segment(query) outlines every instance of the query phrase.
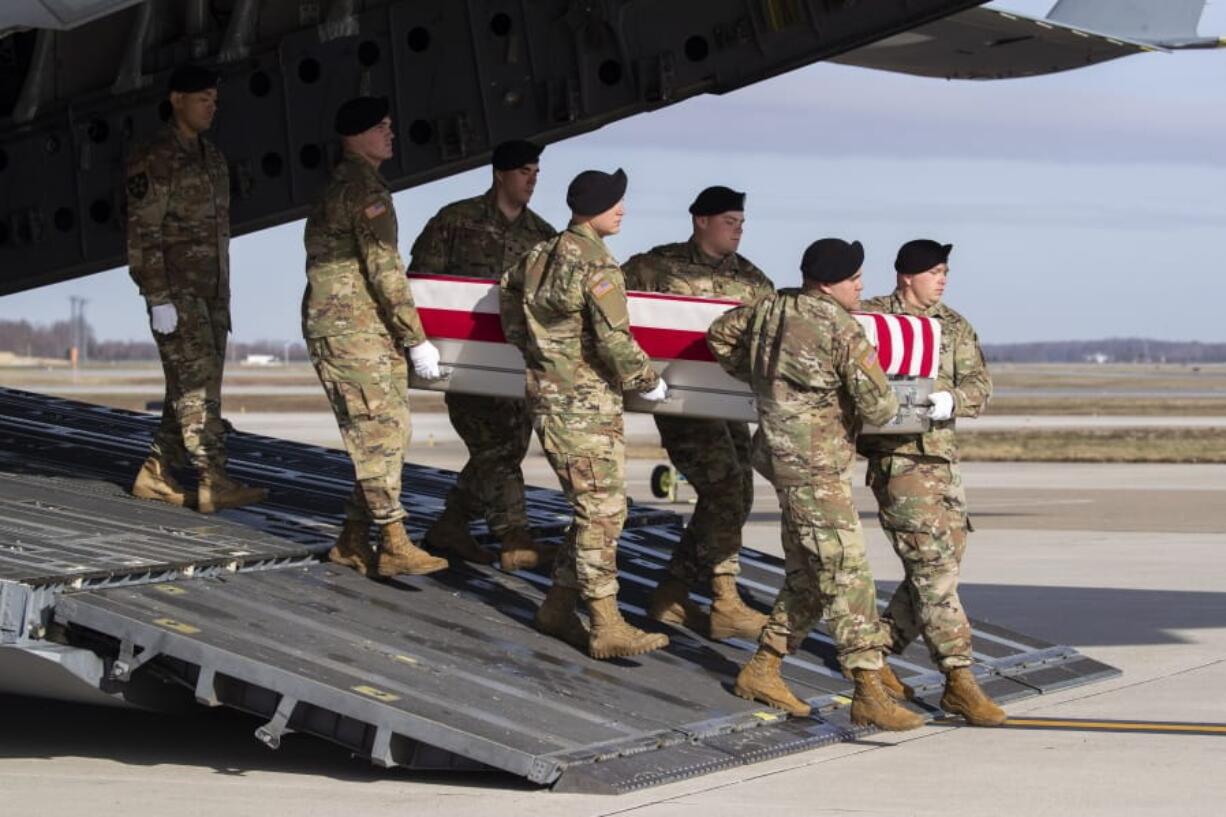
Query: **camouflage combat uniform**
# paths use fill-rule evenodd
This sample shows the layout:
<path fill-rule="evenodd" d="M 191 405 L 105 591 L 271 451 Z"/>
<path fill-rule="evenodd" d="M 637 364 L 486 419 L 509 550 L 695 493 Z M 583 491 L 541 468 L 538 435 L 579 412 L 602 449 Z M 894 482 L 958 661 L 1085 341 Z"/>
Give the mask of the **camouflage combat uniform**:
<path fill-rule="evenodd" d="M 449 510 L 458 511 L 465 521 L 484 515 L 491 531 L 500 537 L 511 529 L 528 529 L 524 500 L 524 480 L 521 465 L 529 445 L 532 425 L 524 400 L 452 393 L 444 395 L 450 421 L 469 451 L 469 457 L 446 501 Z M 504 272 L 538 243 L 557 234 L 551 225 L 527 207 L 513 223 L 498 209 L 493 189 L 481 196 L 456 202 L 443 207 L 427 224 L 413 245 L 410 269 L 415 272 L 499 280 Z"/>
<path fill-rule="evenodd" d="M 653 418 L 671 462 L 695 489 L 698 502 L 670 562 L 670 574 L 690 586 L 708 583 L 713 575 L 738 575 L 741 532 L 753 505 L 753 471 L 750 459 L 750 436 L 747 423 L 673 417 L 656 414 Z M 775 289 L 764 273 L 736 252 L 721 259 L 708 256 L 692 241 L 659 246 L 631 258 L 623 267 L 629 290 L 734 300 L 746 305 Z"/>
<path fill-rule="evenodd" d="M 732 375 L 751 384 L 758 401 L 760 424 L 754 439 L 753 466 L 775 485 L 781 508 L 786 578 L 760 642 L 782 655 L 794 651 L 824 615 L 843 664 L 850 669 L 878 669 L 890 635 L 878 618 L 875 588 L 866 555 L 865 539 L 852 498 L 849 471 L 855 456 L 854 441 L 860 422 L 882 423 L 894 416 L 899 406 L 878 363 L 876 353 L 856 321 L 835 300 L 816 291 L 788 289 L 720 316 L 707 332 L 708 344 L 719 363 Z"/>
<path fill-rule="evenodd" d="M 626 516 L 623 391 L 650 391 L 660 380 L 629 331 L 629 320 L 622 272 L 601 238 L 588 224 L 580 224 L 537 246 L 502 277 L 501 305 L 502 323 L 507 339 L 525 354 L 527 403 L 536 433 L 574 511 L 574 519 L 554 563 L 553 579 L 555 586 L 578 589 L 585 600 L 603 599 L 617 594 L 616 545 Z"/>
<path fill-rule="evenodd" d="M 192 465 L 200 471 L 225 467 L 225 425 L 221 418 L 220 395 L 227 339 L 231 324 L 229 306 L 229 173 L 225 158 L 203 135 L 193 144 L 169 124 L 133 153 L 127 165 L 128 253 L 130 273 L 149 307 L 172 303 L 179 317 L 175 330 L 167 334 L 153 332 L 164 371 L 166 388 L 161 421 L 153 441 L 152 456 L 168 466 Z"/>
<path fill-rule="evenodd" d="M 868 483 L 878 500 L 880 521 L 904 565 L 906 575 L 882 617 L 892 634 L 892 650 L 898 654 L 922 633 L 935 663 L 947 670 L 972 664 L 971 629 L 957 593 L 958 575 L 967 540 L 967 513 L 955 437 L 955 420 L 935 422 L 929 432 L 921 435 L 880 435 L 861 437 L 859 451 L 868 458 Z M 862 302 L 862 311 L 922 315 L 938 319 L 941 325 L 940 369 L 934 390 L 953 393 L 955 417 L 978 417 L 990 398 L 992 386 L 976 334 L 967 320 L 942 303 L 922 312 L 909 309 L 899 293 Z"/>
<path fill-rule="evenodd" d="M 347 519 L 386 525 L 406 517 L 400 499 L 404 455 L 411 433 L 408 397 L 408 371 L 403 349 L 426 340 L 398 251 L 397 222 L 390 191 L 374 166 L 354 154 L 345 154 L 307 219 L 305 233 L 307 286 L 302 303 L 303 331 L 311 358 L 332 407 L 347 450 L 355 466 L 356 487 L 347 508 Z"/>

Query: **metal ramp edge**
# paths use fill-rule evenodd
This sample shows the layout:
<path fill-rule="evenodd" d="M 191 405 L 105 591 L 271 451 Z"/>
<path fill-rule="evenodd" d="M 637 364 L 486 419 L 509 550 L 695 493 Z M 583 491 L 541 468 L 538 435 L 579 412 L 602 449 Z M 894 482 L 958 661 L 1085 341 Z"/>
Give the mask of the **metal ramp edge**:
<path fill-rule="evenodd" d="M 273 749 L 291 732 L 308 733 L 337 743 L 377 764 L 418 769 L 497 769 L 568 792 L 619 793 L 744 765 L 870 734 L 846 720 L 847 681 L 809 668 L 833 658 L 820 632 L 784 670 L 792 686 L 815 705 L 815 717 L 796 720 L 731 695 L 730 686 L 751 645 L 712 644 L 677 630 L 667 651 L 618 662 L 598 662 L 525 626 L 541 592 L 535 582 L 480 568 L 445 584 L 428 577 L 377 585 L 326 564 L 305 568 L 64 595 L 55 608 L 56 622 L 103 654 L 107 688 L 117 691 L 144 672 L 188 687 L 200 704 L 238 708 L 264 720 L 255 736 Z M 975 668 L 987 690 L 1005 703 L 1119 673 L 1064 646 L 1024 652 Z M 939 717 L 937 672 L 902 674 L 920 687 L 919 709 L 928 717 Z"/>

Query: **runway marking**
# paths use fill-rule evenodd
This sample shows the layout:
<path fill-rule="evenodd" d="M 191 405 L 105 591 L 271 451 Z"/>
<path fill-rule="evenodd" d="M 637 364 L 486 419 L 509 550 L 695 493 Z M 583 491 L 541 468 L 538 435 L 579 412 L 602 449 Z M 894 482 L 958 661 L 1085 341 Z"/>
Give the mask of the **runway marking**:
<path fill-rule="evenodd" d="M 1059 731 L 1092 731 L 1157 734 L 1186 734 L 1226 736 L 1226 724 L 1182 722 L 1136 721 L 1087 719 L 1017 718 L 1009 718 L 1000 728 L 1029 729 Z M 945 718 L 933 722 L 937 724 L 944 725 L 960 723 L 958 720 Z"/>

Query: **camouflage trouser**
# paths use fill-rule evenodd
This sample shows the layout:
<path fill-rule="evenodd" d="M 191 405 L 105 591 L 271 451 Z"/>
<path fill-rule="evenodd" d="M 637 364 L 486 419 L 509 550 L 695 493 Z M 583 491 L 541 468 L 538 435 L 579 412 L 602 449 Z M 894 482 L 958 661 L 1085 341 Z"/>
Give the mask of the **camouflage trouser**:
<path fill-rule="evenodd" d="M 307 339 L 308 351 L 335 415 L 344 444 L 355 468 L 355 490 L 346 505 L 346 518 L 385 525 L 407 516 L 400 500 L 403 465 L 411 431 L 408 397 L 408 373 L 403 351 L 387 334 L 356 333 L 331 337 Z"/>
<path fill-rule="evenodd" d="M 672 463 L 695 489 L 698 497 L 696 507 L 670 563 L 670 573 L 692 587 L 708 583 L 713 575 L 736 575 L 740 573 L 739 554 L 742 543 L 742 530 L 753 505 L 753 471 L 750 461 L 751 443 L 747 423 L 678 418 L 654 415 L 663 445 Z"/>
<path fill-rule="evenodd" d="M 220 397 L 229 324 L 228 308 L 224 302 L 213 302 L 190 296 L 180 296 L 174 303 L 179 318 L 174 331 L 168 334 L 153 333 L 161 360 L 165 378 L 165 392 L 161 421 L 154 437 L 151 453 L 165 465 L 175 467 L 193 466 L 199 471 L 224 467 L 226 427 L 221 418 Z"/>
<path fill-rule="evenodd" d="M 883 616 L 891 631 L 893 652 L 900 653 L 922 633 L 934 662 L 945 670 L 972 664 L 971 629 L 957 593 L 960 565 L 966 546 L 966 503 L 958 465 L 933 457 L 888 455 L 869 458 L 868 483 L 878 500 L 880 520 L 905 568 L 905 578 L 896 590 Z"/>
<path fill-rule="evenodd" d="M 459 509 L 466 520 L 484 516 L 491 531 L 500 536 L 511 529 L 528 527 L 524 495 L 524 479 L 521 465 L 528 449 L 532 431 L 531 417 L 523 400 L 448 393 L 445 398 L 451 423 L 467 447 L 470 456 L 446 500 L 448 508 Z"/>
<path fill-rule="evenodd" d="M 584 599 L 595 599 L 616 595 L 618 591 L 616 556 L 617 544 L 626 516 L 624 427 L 622 415 L 545 415 L 533 416 L 533 424 L 550 464 L 557 475 L 565 496 L 572 506 L 574 517 L 554 563 L 553 582 L 561 587 L 578 589 Z"/>
<path fill-rule="evenodd" d="M 782 541 L 785 554 L 785 580 L 759 642 L 781 652 L 793 653 L 820 619 L 824 617 L 844 668 L 880 669 L 883 652 L 889 644 L 889 631 L 878 617 L 875 586 L 867 559 L 865 541 L 848 480 L 833 479 L 813 485 L 777 489 L 782 515 Z"/>

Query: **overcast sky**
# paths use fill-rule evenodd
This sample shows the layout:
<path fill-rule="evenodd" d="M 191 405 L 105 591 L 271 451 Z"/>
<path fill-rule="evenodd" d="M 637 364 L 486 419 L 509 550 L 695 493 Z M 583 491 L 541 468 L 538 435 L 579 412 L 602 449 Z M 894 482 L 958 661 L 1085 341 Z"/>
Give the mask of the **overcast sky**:
<path fill-rule="evenodd" d="M 701 97 L 548 147 L 533 207 L 558 227 L 565 221 L 564 190 L 571 177 L 585 168 L 625 168 L 630 178 L 623 233 L 609 241 L 619 259 L 656 244 L 689 236 L 687 206 L 698 189 L 713 183 L 748 191 L 747 228 L 741 251 L 783 287 L 797 283 L 799 255 L 810 241 L 830 234 L 863 241 L 866 247 L 866 296 L 893 287 L 892 258 L 899 243 L 919 235 L 955 243 L 947 301 L 972 319 L 986 343 L 1136 336 L 1226 342 L 1226 261 L 1226 54 L 1226 50 L 1138 55 L 1082 70 L 1029 79 L 974 83 L 926 79 L 826 64 L 815 65 L 721 97 Z M 304 283 L 301 221 L 235 240 L 232 245 L 234 336 L 241 340 L 300 338 L 298 304 Z M 46 322 L 68 317 L 68 295 L 89 297 L 88 317 L 100 338 L 148 338 L 143 305 L 124 268 L 0 299 L 0 316 Z M 489 170 L 477 170 L 396 194 L 404 253 L 430 215 L 448 201 L 484 192 Z M 1203 34 L 1226 34 L 1226 3 L 1211 3 L 1200 26 Z M 1040 16 L 1050 4 L 1015 0 L 994 5 Z"/>

